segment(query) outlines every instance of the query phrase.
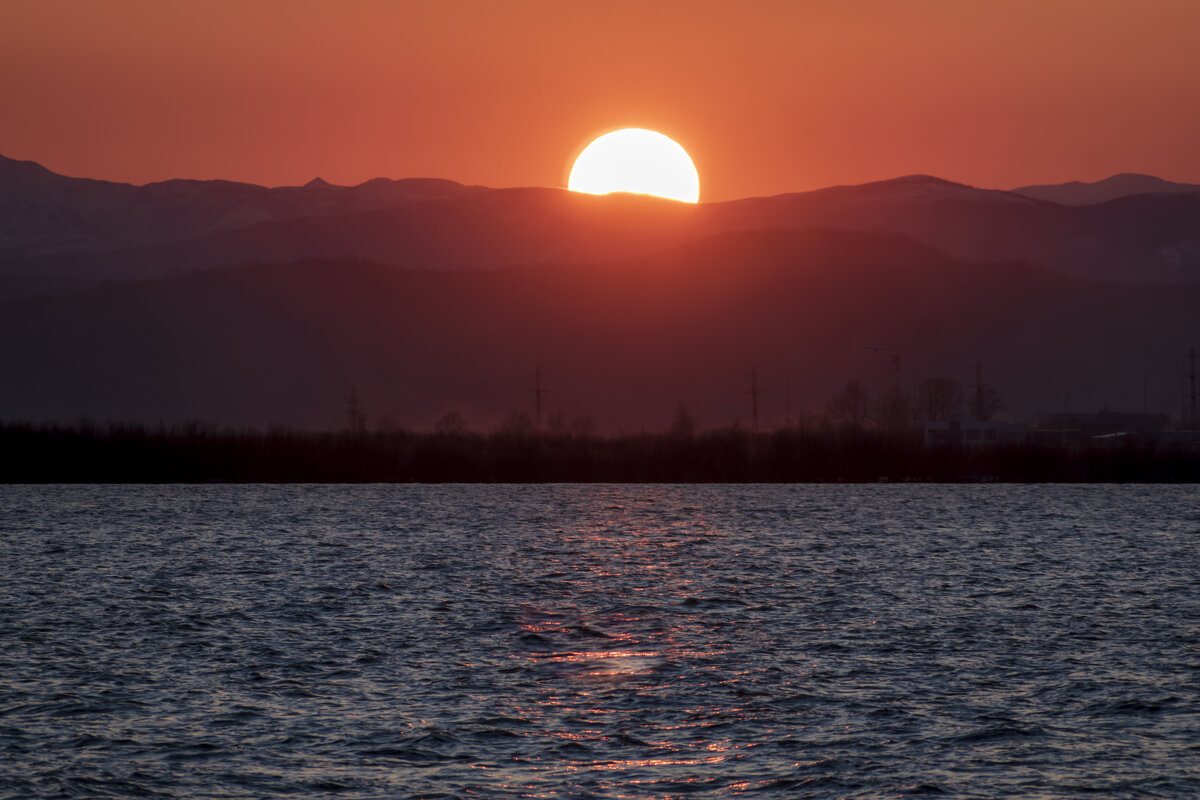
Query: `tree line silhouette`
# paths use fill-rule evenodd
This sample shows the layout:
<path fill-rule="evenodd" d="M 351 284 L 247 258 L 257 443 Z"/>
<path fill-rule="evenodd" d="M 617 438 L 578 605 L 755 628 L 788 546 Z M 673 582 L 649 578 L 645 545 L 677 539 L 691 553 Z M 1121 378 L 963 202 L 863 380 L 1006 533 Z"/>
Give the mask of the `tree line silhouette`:
<path fill-rule="evenodd" d="M 447 415 L 433 432 L 369 431 L 358 425 L 339 432 L 309 432 L 282 428 L 222 430 L 196 423 L 154 428 L 125 424 L 98 425 L 84 422 L 73 425 L 0 424 L 0 482 L 617 482 L 760 482 L 995 481 L 1018 482 L 1200 482 L 1200 452 L 1166 448 L 1131 437 L 1115 447 L 1075 450 L 1030 443 L 974 448 L 951 445 L 929 447 L 912 427 L 898 432 L 855 424 L 860 410 L 851 396 L 847 417 L 814 425 L 794 425 L 757 433 L 738 425 L 702 431 L 681 403 L 667 431 L 598 435 L 586 420 L 540 431 L 527 413 L 518 412 L 490 433 L 471 432 L 460 415 Z"/>

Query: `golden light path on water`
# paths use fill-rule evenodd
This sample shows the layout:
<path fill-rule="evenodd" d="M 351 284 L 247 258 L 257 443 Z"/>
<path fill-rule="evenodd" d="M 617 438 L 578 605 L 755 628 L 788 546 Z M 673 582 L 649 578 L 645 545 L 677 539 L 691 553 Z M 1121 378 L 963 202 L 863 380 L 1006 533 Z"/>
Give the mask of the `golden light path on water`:
<path fill-rule="evenodd" d="M 664 667 L 695 664 L 728 655 L 729 647 L 695 648 L 702 620 L 686 614 L 668 622 L 654 609 L 665 604 L 689 610 L 701 602 L 692 594 L 696 581 L 679 567 L 688 562 L 671 556 L 673 550 L 686 549 L 698 537 L 718 535 L 701 516 L 655 528 L 599 525 L 562 533 L 558 540 L 566 549 L 568 561 L 550 565 L 550 574 L 571 582 L 562 587 L 567 596 L 596 595 L 605 599 L 604 609 L 580 615 L 577 607 L 529 606 L 522 609 L 521 630 L 527 641 L 548 644 L 524 655 L 535 672 L 554 675 L 565 685 L 545 694 L 537 706 L 522 710 L 535 718 L 564 717 L 586 727 L 559 730 L 549 734 L 566 744 L 607 741 L 617 745 L 633 743 L 665 753 L 655 757 L 603 758 L 571 757 L 532 767 L 533 771 L 558 775 L 628 773 L 619 783 L 630 788 L 661 782 L 660 769 L 693 771 L 696 777 L 676 779 L 680 790 L 739 753 L 747 745 L 713 733 L 731 719 L 752 723 L 756 710 L 753 704 L 727 705 L 706 704 L 678 709 L 649 728 L 642 724 L 637 736 L 612 731 L 630 727 L 628 718 L 657 710 L 657 695 L 677 692 L 676 678 L 663 672 Z M 654 608 L 643 605 L 652 593 Z M 635 777 L 646 770 L 653 773 L 644 778 Z"/>
<path fill-rule="evenodd" d="M 0 616 L 15 636 L 0 637 L 2 748 L 20 757 L 0 764 L 0 794 L 7 797 L 266 796 L 560 798 L 811 797 L 1154 797 L 1189 800 L 1200 795 L 1200 687 L 1195 682 L 1200 596 L 1195 490 L 1184 486 L 447 486 L 20 486 L 4 491 L 0 563 L 8 564 Z"/>

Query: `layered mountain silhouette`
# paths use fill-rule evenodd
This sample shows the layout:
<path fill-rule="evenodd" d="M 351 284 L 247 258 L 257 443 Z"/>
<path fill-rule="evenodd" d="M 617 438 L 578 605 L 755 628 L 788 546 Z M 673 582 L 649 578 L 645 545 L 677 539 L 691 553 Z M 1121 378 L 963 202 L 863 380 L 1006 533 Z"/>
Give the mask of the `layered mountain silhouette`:
<path fill-rule="evenodd" d="M 221 180 L 171 180 L 142 186 L 61 176 L 33 162 L 13 160 L 0 156 L 0 259 L 48 255 L 100 253 L 184 241 L 267 222 L 361 212 L 481 191 L 480 187 L 466 187 L 450 181 L 431 179 L 391 180 L 380 178 L 352 187 L 333 186 L 318 178 L 303 186 L 270 188 Z"/>
<path fill-rule="evenodd" d="M 332 187 L 317 180 L 304 187 L 267 188 L 216 181 L 172 181 L 140 187 L 61 177 L 30 162 L 0 161 L 0 272 L 10 291 L 28 292 L 30 285 L 58 289 L 71 283 L 139 279 L 190 270 L 250 263 L 286 263 L 304 258 L 362 258 L 398 266 L 437 269 L 488 268 L 545 263 L 588 263 L 647 254 L 706 236 L 735 230 L 828 228 L 892 232 L 911 237 L 958 258 L 977 261 L 1027 260 L 1067 274 L 1131 283 L 1200 281 L 1200 192 L 1132 194 L 1096 204 L 1077 206 L 919 176 L 801 193 L 694 206 L 635 196 L 598 198 L 555 189 L 484 189 L 440 181 L 373 181 L 354 187 Z"/>
<path fill-rule="evenodd" d="M 372 426 L 385 422 L 427 429 L 446 411 L 457 410 L 478 430 L 498 425 L 513 411 L 531 410 L 534 366 L 545 373 L 547 411 L 593 418 L 601 430 L 663 429 L 681 401 L 707 426 L 749 421 L 748 371 L 759 369 L 764 424 L 782 424 L 787 411 L 817 410 L 851 378 L 883 391 L 896 380 L 890 353 L 901 353 L 901 388 L 938 374 L 969 382 L 976 357 L 1017 416 L 1071 408 L 1141 407 L 1145 391 L 1152 408 L 1177 409 L 1180 356 L 1195 334 L 1200 287 L 1123 286 L 1082 280 L 1026 265 L 965 263 L 895 234 L 828 231 L 745 231 L 721 234 L 651 255 L 602 264 L 475 270 L 405 270 L 372 262 L 331 260 L 217 269 L 13 304 L 0 320 L 0 417 L 8 419 L 104 419 L 336 428 L 343 423 L 347 395 L 355 387 Z"/>
<path fill-rule="evenodd" d="M 748 421 L 747 375 L 752 365 L 762 373 L 764 423 L 818 409 L 851 378 L 879 391 L 942 375 L 968 383 L 977 357 L 1014 416 L 1103 406 L 1178 410 L 1181 356 L 1200 334 L 1200 193 L 1137 193 L 1080 206 L 918 176 L 803 193 L 692 206 L 636 195 L 596 197 L 551 189 L 488 189 L 435 180 L 369 182 L 353 188 L 321 183 L 275 189 L 213 181 L 171 181 L 141 187 L 60 177 L 33 163 L 0 160 L 0 308 L 0 420 L 67 421 L 78 418 L 336 429 L 342 424 L 349 389 L 355 386 L 372 424 L 427 427 L 452 409 L 483 430 L 530 406 L 533 368 L 545 370 L 549 412 L 592 418 L 602 430 L 664 428 L 679 401 L 708 426 Z"/>
<path fill-rule="evenodd" d="M 1132 173 L 1121 173 L 1093 183 L 1087 183 L 1075 181 L 1054 185 L 1037 185 L 1018 188 L 1012 191 L 1026 196 L 1067 205 L 1092 205 L 1127 196 L 1149 194 L 1183 194 L 1200 192 L 1200 185 L 1177 183 L 1148 175 Z"/>

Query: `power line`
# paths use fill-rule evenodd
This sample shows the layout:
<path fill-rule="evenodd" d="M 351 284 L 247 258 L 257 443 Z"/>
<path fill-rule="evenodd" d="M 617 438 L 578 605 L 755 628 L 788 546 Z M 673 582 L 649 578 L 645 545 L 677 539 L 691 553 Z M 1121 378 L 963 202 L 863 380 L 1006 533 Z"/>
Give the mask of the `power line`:
<path fill-rule="evenodd" d="M 542 396 L 549 391 L 542 387 L 542 374 L 540 366 L 535 366 L 534 381 L 534 386 L 531 390 L 535 397 L 535 424 L 537 429 L 540 430 L 542 426 Z"/>

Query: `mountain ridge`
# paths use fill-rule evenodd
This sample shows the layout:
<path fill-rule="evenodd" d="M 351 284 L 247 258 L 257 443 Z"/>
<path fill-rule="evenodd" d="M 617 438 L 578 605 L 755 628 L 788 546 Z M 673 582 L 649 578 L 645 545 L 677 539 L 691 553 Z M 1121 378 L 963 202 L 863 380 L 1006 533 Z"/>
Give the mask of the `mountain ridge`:
<path fill-rule="evenodd" d="M 1200 185 L 1180 183 L 1141 173 L 1117 173 L 1107 178 L 1092 182 L 1071 181 L 1066 183 L 1033 185 L 1016 188 L 1011 192 L 1064 205 L 1089 205 L 1101 203 L 1124 197 L 1145 194 L 1172 194 L 1200 192 Z"/>
<path fill-rule="evenodd" d="M 265 187 L 254 184 L 223 180 L 170 179 L 142 185 L 63 176 L 33 162 L 0 157 L 0 259 L 106 252 L 176 242 L 268 221 L 372 210 L 483 190 L 442 179 L 418 178 L 395 180 L 376 178 L 348 188 L 324 183 L 293 187 Z"/>
<path fill-rule="evenodd" d="M 335 187 L 315 178 L 305 187 L 265 187 L 217 181 L 172 180 L 138 187 L 57 176 L 34 162 L 0 161 L 0 298 L 16 299 L 40 292 L 113 280 L 138 280 L 180 271 L 253 263 L 283 263 L 308 258 L 363 258 L 396 266 L 442 269 L 496 268 L 539 263 L 572 264 L 635 257 L 727 230 L 782 229 L 884 230 L 907 236 L 965 261 L 1030 261 L 1067 273 L 1126 284 L 1200 282 L 1200 194 L 1188 192 L 1124 196 L 1102 203 L 1076 206 L 920 175 L 780 195 L 692 205 L 640 195 L 596 196 L 543 187 L 493 189 L 437 179 L 373 179 L 353 187 Z M 14 172 L 33 176 L 49 197 L 43 202 L 4 177 Z"/>

